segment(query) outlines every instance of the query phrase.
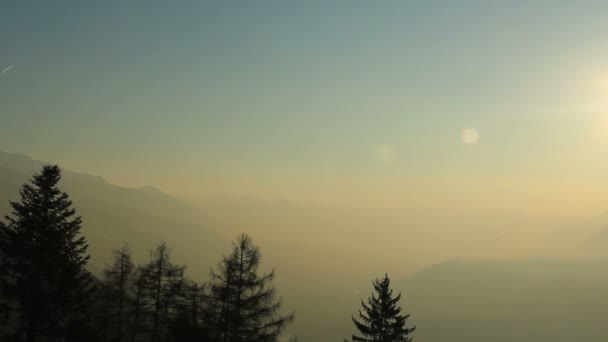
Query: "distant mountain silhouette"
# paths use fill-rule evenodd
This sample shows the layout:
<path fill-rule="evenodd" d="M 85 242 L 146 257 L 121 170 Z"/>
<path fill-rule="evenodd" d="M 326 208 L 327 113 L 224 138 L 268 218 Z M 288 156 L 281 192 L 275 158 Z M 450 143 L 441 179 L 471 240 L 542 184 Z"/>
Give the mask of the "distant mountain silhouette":
<path fill-rule="evenodd" d="M 128 188 L 114 185 L 100 177 L 64 170 L 61 188 L 70 194 L 79 215 L 83 217 L 83 231 L 91 245 L 89 250 L 92 256 L 90 267 L 93 271 L 99 270 L 110 257 L 112 249 L 118 248 L 125 243 L 129 244 L 136 259 L 148 258 L 148 252 L 161 240 L 166 240 L 169 246 L 175 248 L 174 254 L 177 261 L 187 263 L 197 277 L 206 277 L 210 266 L 216 263 L 229 242 L 216 234 L 196 208 L 174 198 L 153 187 Z M 36 160 L 20 154 L 0 152 L 0 214 L 5 215 L 9 211 L 8 201 L 18 199 L 18 190 L 45 162 Z"/>
<path fill-rule="evenodd" d="M 605 341 L 603 331 L 605 324 L 604 318 L 608 315 L 608 297 L 605 292 L 608 287 L 608 260 L 573 260 L 538 258 L 527 258 L 511 260 L 456 259 L 431 266 L 395 283 L 396 288 L 404 291 L 408 311 L 416 313 L 414 320 L 418 327 L 416 341 L 454 342 L 513 341 L 550 341 L 554 342 L 579 341 Z"/>
<path fill-rule="evenodd" d="M 83 216 L 83 231 L 91 245 L 91 270 L 98 271 L 111 257 L 111 250 L 128 242 L 137 262 L 147 261 L 148 253 L 162 239 L 166 240 L 176 262 L 188 264 L 188 275 L 205 280 L 210 267 L 216 264 L 229 249 L 231 240 L 237 232 L 251 233 L 263 251 L 263 265 L 277 269 L 276 282 L 286 306 L 296 310 L 298 318 L 286 332 L 304 341 L 340 341 L 352 332 L 351 313 L 356 312 L 361 299 L 368 296 L 369 280 L 394 269 L 393 285 L 396 291 L 403 291 L 403 304 L 417 328 L 414 342 L 550 341 L 554 342 L 577 341 L 604 341 L 604 317 L 608 317 L 608 261 L 580 258 L 597 249 L 597 256 L 608 255 L 608 227 L 603 229 L 607 217 L 598 217 L 587 222 L 570 224 L 546 243 L 559 242 L 553 250 L 561 250 L 562 245 L 572 249 L 571 259 L 534 258 L 510 260 L 453 259 L 426 267 L 429 263 L 447 259 L 475 248 L 484 248 L 477 255 L 502 246 L 507 239 L 512 245 L 527 237 L 527 226 L 514 219 L 517 214 L 501 216 L 490 212 L 483 219 L 452 215 L 449 230 L 442 227 L 445 219 L 434 210 L 377 210 L 325 207 L 291 202 L 219 195 L 205 197 L 191 204 L 172 197 L 151 186 L 129 188 L 113 185 L 100 177 L 64 170 L 61 187 L 71 195 L 79 215 Z M 0 152 L 0 214 L 7 214 L 8 201 L 18 198 L 18 188 L 46 163 L 23 155 Z M 382 248 L 395 258 L 392 265 L 387 264 L 387 257 L 371 252 Z M 398 278 L 414 270 L 421 270 L 406 278 Z M 489 226 L 488 222 L 504 223 L 496 227 Z M 379 236 L 378 231 L 391 234 Z"/>
<path fill-rule="evenodd" d="M 150 185 L 146 186 L 142 186 L 134 188 L 134 190 L 136 190 L 147 193 L 151 195 L 158 195 L 163 196 L 170 197 L 170 196 L 164 193 L 159 189 L 153 186 L 148 186 Z"/>

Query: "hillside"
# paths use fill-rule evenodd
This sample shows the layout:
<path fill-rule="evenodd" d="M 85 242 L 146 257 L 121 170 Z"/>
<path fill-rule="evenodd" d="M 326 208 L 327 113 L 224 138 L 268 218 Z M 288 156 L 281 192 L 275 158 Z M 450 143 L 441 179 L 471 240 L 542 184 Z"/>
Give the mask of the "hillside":
<path fill-rule="evenodd" d="M 229 247 L 229 241 L 237 232 L 244 231 L 251 234 L 262 250 L 264 269 L 274 267 L 277 271 L 276 285 L 287 310 L 296 309 L 297 319 L 287 330 L 287 334 L 297 335 L 301 341 L 338 341 L 350 334 L 352 327 L 350 317 L 358 308 L 360 299 L 368 297 L 372 278 L 387 272 L 393 277 L 396 290 L 404 291 L 403 303 L 417 327 L 415 342 L 553 341 L 601 341 L 602 318 L 608 315 L 608 261 L 572 257 L 524 258 L 496 257 L 507 251 L 503 239 L 518 241 L 525 230 L 508 230 L 516 221 L 507 219 L 505 224 L 469 226 L 461 215 L 449 218 L 456 228 L 439 230 L 443 221 L 431 212 L 335 209 L 289 202 L 220 196 L 210 196 L 192 203 L 174 198 L 153 187 L 127 188 L 114 185 L 99 177 L 65 171 L 61 186 L 71 195 L 78 213 L 84 218 L 83 231 L 91 245 L 91 269 L 97 271 L 109 260 L 111 250 L 128 242 L 138 260 L 146 259 L 148 251 L 163 238 L 171 245 L 176 262 L 188 264 L 188 273 L 196 279 L 205 280 L 209 269 Z M 9 200 L 17 199 L 19 186 L 28 180 L 44 163 L 21 155 L 0 152 L 0 213 L 6 214 Z M 605 230 L 594 229 L 604 218 L 586 224 L 584 234 L 570 227 L 555 241 L 566 241 L 571 248 L 605 250 Z M 537 241 L 521 241 L 531 246 L 543 241 L 544 235 L 532 236 Z M 486 222 L 497 221 L 497 215 L 487 214 Z M 382 227 L 385 236 L 368 227 Z M 468 252 L 468 257 L 443 261 Z M 585 242 L 576 248 L 577 241 Z"/>
<path fill-rule="evenodd" d="M 89 241 L 92 258 L 89 267 L 94 271 L 98 271 L 111 256 L 111 250 L 128 243 L 137 261 L 145 260 L 149 250 L 162 240 L 166 240 L 172 249 L 176 261 L 188 264 L 190 274 L 199 279 L 206 277 L 209 267 L 218 261 L 223 251 L 229 247 L 227 240 L 214 233 L 197 209 L 152 188 L 127 188 L 110 184 L 102 178 L 64 170 L 61 185 L 64 190 L 69 193 L 77 211 L 83 218 L 83 232 Z M 3 216 L 9 212 L 8 200 L 17 200 L 19 187 L 29 179 L 44 163 L 22 155 L 0 152 L 0 212 Z"/>

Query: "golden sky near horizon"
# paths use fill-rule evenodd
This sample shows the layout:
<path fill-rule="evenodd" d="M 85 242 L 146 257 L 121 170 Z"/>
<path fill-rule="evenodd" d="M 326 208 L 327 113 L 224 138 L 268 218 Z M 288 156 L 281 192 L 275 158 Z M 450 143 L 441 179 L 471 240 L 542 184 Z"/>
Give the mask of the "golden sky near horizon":
<path fill-rule="evenodd" d="M 271 198 L 354 207 L 415 207 L 520 211 L 536 215 L 583 216 L 603 212 L 608 199 L 608 53 L 605 42 L 608 23 L 602 15 L 606 5 L 575 6 L 567 3 L 553 4 L 549 10 L 538 4 L 483 2 L 464 5 L 389 2 L 348 4 L 316 2 L 289 4 L 271 1 L 259 4 L 216 4 L 189 2 L 176 6 L 153 4 L 75 4 L 67 10 L 52 6 L 38 8 L 21 3 L 0 14 L 0 36 L 3 46 L 0 56 L 0 149 L 60 163 L 64 168 L 99 175 L 116 184 L 128 186 L 154 185 L 173 195 L 193 199 L 212 193 Z"/>

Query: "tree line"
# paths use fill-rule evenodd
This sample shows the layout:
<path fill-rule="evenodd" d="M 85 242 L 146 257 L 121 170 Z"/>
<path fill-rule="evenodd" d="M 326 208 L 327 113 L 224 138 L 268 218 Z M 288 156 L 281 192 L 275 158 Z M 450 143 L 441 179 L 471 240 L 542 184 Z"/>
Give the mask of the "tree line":
<path fill-rule="evenodd" d="M 86 269 L 88 244 L 81 232 L 82 219 L 77 215 L 67 194 L 58 188 L 62 170 L 57 165 L 47 165 L 20 189 L 20 201 L 10 202 L 12 210 L 0 224 L 0 337 L 2 341 L 45 342 L 89 341 L 112 342 L 137 342 L 141 341 L 164 342 L 199 341 L 228 342 L 276 342 L 288 324 L 294 320 L 294 313 L 282 314 L 280 300 L 273 285 L 274 271 L 262 274 L 259 270 L 261 251 L 246 234 L 239 235 L 233 243 L 231 252 L 223 258 L 211 272 L 208 283 L 198 283 L 188 278 L 183 265 L 173 264 L 168 246 L 163 242 L 151 251 L 148 262 L 142 265 L 135 265 L 127 246 L 113 252 L 113 261 L 96 277 Z M 414 328 L 404 328 L 408 315 L 402 315 L 399 305 L 400 295 L 394 296 L 387 275 L 382 279 L 373 282 L 375 292 L 363 306 L 358 319 L 352 318 L 359 335 L 352 335 L 352 341 L 410 341 Z"/>

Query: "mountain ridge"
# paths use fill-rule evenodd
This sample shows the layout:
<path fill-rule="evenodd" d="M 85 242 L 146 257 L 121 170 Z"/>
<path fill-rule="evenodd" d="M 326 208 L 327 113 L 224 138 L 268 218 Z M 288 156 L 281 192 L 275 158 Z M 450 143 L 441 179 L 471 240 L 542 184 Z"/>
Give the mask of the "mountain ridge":
<path fill-rule="evenodd" d="M 167 241 L 170 248 L 173 246 L 176 259 L 182 263 L 188 263 L 200 266 L 201 270 L 192 272 L 196 278 L 205 278 L 208 268 L 218 260 L 224 247 L 229 247 L 228 240 L 218 235 L 208 227 L 208 223 L 196 208 L 153 187 L 131 188 L 113 184 L 101 177 L 64 169 L 60 187 L 70 195 L 78 215 L 83 216 L 83 232 L 90 244 L 91 261 L 89 265 L 93 271 L 98 271 L 109 261 L 112 249 L 120 248 L 124 243 L 130 246 L 137 261 L 145 261 L 149 250 L 162 241 Z M 10 208 L 8 202 L 18 200 L 19 187 L 28 181 L 44 165 L 53 163 L 34 159 L 23 154 L 0 151 L 0 212 L 8 214 Z"/>

